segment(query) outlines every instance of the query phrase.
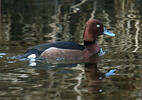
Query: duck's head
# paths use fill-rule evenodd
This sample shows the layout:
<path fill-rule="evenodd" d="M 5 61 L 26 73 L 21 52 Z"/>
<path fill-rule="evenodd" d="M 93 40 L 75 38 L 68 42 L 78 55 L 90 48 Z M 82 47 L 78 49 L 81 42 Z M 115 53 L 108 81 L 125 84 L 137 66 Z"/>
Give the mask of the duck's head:
<path fill-rule="evenodd" d="M 99 35 L 103 35 L 103 34 L 111 36 L 115 36 L 115 34 L 108 31 L 101 22 L 95 19 L 92 19 L 90 20 L 86 23 L 83 37 L 84 38 L 84 42 L 96 42 L 96 40 Z"/>

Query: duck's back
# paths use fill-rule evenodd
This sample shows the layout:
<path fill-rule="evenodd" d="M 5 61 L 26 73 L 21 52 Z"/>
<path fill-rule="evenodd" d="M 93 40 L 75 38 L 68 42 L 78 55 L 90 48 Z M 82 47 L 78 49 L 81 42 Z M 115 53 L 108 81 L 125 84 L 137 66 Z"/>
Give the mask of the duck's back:
<path fill-rule="evenodd" d="M 68 49 L 79 50 L 83 50 L 85 47 L 83 45 L 77 44 L 73 42 L 69 41 L 57 41 L 59 42 L 51 43 L 43 44 L 35 46 L 29 49 L 36 49 L 42 52 L 49 48 L 53 47 L 63 49 Z"/>

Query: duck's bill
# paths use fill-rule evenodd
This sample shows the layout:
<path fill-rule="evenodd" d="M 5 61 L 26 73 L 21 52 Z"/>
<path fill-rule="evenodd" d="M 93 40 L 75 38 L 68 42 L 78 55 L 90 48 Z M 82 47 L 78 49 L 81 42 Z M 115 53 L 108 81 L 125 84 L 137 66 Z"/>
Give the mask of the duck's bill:
<path fill-rule="evenodd" d="M 115 34 L 111 32 L 109 32 L 105 27 L 104 30 L 104 34 L 107 35 L 111 36 L 115 36 Z"/>

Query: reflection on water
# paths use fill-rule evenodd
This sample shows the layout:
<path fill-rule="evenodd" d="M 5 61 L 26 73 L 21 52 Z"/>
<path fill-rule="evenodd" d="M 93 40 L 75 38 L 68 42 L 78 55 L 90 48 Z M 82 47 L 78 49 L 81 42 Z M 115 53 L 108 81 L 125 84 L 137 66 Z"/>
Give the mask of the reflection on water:
<path fill-rule="evenodd" d="M 17 100 L 21 99 L 28 100 L 45 100 L 50 99 L 79 100 L 91 100 L 95 99 L 104 100 L 114 100 L 141 99 L 141 88 L 142 90 L 141 80 L 142 68 L 141 70 L 142 62 L 141 63 L 142 55 L 142 24 L 142 5 L 141 7 L 142 1 L 140 0 L 84 0 L 80 1 L 74 0 L 75 1 L 69 0 L 24 0 L 20 1 L 14 0 L 2 0 L 1 14 L 1 18 L 0 45 L 0 99 L 5 100 Z M 89 18 L 95 18 L 101 20 L 104 25 L 111 31 L 116 34 L 116 38 L 110 38 L 105 36 L 101 36 L 98 42 L 105 52 L 105 55 L 100 57 L 100 61 L 95 59 L 94 62 L 84 64 L 84 63 L 68 65 L 69 64 L 62 65 L 42 64 L 38 66 L 29 66 L 29 61 L 21 61 L 14 59 L 15 56 L 21 55 L 26 51 L 28 47 L 42 43 L 54 42 L 55 41 L 65 40 L 74 41 L 78 43 L 82 43 L 82 36 L 84 25 Z M 105 76 L 110 75 L 109 78 Z"/>

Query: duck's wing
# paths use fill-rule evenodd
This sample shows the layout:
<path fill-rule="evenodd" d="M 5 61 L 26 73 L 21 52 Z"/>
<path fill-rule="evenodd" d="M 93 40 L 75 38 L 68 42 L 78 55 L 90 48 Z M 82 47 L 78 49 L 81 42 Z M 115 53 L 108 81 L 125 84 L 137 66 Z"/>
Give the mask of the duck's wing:
<path fill-rule="evenodd" d="M 72 42 L 68 41 L 69 42 L 63 41 L 58 41 L 60 42 L 51 43 L 38 45 L 31 48 L 32 49 L 36 49 L 42 52 L 51 47 L 54 47 L 62 49 L 67 49 L 80 50 L 84 50 L 85 47 L 82 45 Z"/>

